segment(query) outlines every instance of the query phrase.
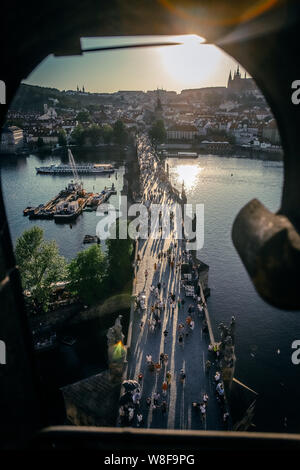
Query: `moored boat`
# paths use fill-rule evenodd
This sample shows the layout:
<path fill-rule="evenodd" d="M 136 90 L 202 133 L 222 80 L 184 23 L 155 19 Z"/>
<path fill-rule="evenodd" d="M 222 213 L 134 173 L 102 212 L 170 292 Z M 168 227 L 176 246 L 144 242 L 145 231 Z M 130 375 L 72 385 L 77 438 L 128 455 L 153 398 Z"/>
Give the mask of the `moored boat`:
<path fill-rule="evenodd" d="M 86 164 L 76 164 L 75 169 L 78 174 L 109 174 L 115 172 L 114 168 L 112 164 L 98 164 L 88 163 Z M 53 164 L 49 166 L 40 167 L 36 167 L 37 174 L 50 174 L 54 175 L 73 174 L 74 170 L 71 165 L 67 164 L 63 164 L 57 165 Z"/>

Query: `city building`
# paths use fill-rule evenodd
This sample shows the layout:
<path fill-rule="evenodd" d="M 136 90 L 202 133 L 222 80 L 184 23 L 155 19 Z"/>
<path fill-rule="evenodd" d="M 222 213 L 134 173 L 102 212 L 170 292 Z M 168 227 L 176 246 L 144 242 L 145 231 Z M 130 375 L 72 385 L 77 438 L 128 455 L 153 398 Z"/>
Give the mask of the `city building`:
<path fill-rule="evenodd" d="M 230 70 L 227 86 L 228 91 L 234 93 L 240 93 L 238 94 L 245 93 L 253 92 L 256 90 L 256 86 L 254 80 L 251 78 L 247 78 L 246 75 L 246 71 L 243 79 L 242 77 L 239 69 L 239 65 L 238 64 L 237 69 L 234 73 L 233 78 Z"/>
<path fill-rule="evenodd" d="M 170 140 L 178 140 L 182 139 L 187 140 L 192 140 L 198 135 L 198 131 L 197 128 L 193 125 L 174 125 L 168 129 L 167 132 L 167 139 Z"/>
<path fill-rule="evenodd" d="M 2 130 L 1 141 L 1 145 L 0 147 L 1 153 L 15 154 L 19 150 L 23 147 L 23 130 L 16 126 L 12 126 L 8 127 L 4 127 Z"/>

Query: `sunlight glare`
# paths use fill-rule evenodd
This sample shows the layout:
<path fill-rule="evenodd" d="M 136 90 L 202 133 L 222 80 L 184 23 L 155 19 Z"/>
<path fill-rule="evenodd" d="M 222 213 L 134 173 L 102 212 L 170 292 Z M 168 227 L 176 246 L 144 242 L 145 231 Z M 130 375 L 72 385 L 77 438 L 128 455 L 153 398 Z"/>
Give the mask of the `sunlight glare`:
<path fill-rule="evenodd" d="M 184 186 L 186 190 L 191 190 L 195 186 L 197 178 L 199 174 L 203 169 L 199 165 L 195 164 L 183 164 L 181 165 L 177 165 L 176 168 L 176 173 L 175 173 L 177 181 L 181 186 L 183 181 L 184 182 Z"/>
<path fill-rule="evenodd" d="M 165 47 L 159 48 L 159 54 L 165 74 L 170 76 L 174 80 L 178 81 L 178 85 L 184 88 L 206 86 L 205 81 L 210 82 L 216 71 L 222 59 L 222 51 L 213 45 L 205 44 L 205 40 L 199 36 L 195 35 L 188 35 L 175 38 L 182 41 L 183 45 Z"/>

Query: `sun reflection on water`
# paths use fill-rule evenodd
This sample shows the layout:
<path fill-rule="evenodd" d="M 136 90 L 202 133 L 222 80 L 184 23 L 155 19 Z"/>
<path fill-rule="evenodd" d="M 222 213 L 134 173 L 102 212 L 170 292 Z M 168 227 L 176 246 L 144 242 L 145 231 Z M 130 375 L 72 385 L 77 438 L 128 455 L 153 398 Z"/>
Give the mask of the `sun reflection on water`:
<path fill-rule="evenodd" d="M 188 190 L 192 190 L 195 185 L 200 172 L 204 169 L 197 164 L 181 164 L 176 166 L 175 171 L 175 175 L 177 182 L 181 185 L 183 181 L 184 183 L 185 189 Z"/>

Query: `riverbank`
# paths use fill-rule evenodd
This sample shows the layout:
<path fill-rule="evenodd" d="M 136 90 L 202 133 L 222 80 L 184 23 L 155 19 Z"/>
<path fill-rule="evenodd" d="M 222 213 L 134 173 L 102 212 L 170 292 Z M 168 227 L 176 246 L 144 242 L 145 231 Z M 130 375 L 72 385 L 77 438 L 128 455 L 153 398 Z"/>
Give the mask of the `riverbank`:
<path fill-rule="evenodd" d="M 158 151 L 162 157 L 169 158 L 180 158 L 178 152 L 186 151 L 195 153 L 199 156 L 204 155 L 213 155 L 225 157 L 246 158 L 267 161 L 283 161 L 283 150 L 281 147 L 275 148 L 258 148 L 255 146 L 249 147 L 245 147 L 241 145 L 234 144 L 222 145 L 222 142 L 210 143 L 205 144 L 185 143 L 168 143 L 158 146 Z"/>

